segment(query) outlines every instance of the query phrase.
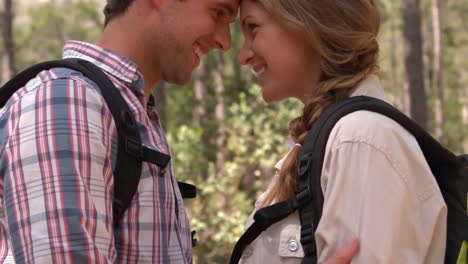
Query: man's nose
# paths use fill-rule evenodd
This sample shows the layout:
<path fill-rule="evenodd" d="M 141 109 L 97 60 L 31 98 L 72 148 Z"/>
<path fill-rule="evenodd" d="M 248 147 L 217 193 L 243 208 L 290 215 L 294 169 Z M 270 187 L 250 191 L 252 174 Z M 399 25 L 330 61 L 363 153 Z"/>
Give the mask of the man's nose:
<path fill-rule="evenodd" d="M 219 28 L 215 34 L 214 39 L 214 40 L 216 44 L 216 48 L 221 49 L 219 50 L 228 51 L 231 47 L 231 36 L 230 29 L 229 25 L 223 25 L 223 26 Z"/>

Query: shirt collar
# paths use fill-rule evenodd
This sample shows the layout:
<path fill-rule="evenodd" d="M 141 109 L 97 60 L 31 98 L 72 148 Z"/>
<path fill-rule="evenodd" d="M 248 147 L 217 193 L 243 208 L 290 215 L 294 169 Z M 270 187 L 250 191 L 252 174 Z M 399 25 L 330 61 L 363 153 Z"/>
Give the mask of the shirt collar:
<path fill-rule="evenodd" d="M 369 75 L 360 82 L 358 84 L 350 96 L 368 96 L 376 98 L 390 103 L 390 102 L 385 93 L 380 83 L 378 76 L 374 75 Z M 295 143 L 290 136 L 288 139 L 288 144 L 290 148 L 289 152 L 280 160 L 276 163 L 274 167 L 276 171 L 280 171 L 286 158 L 289 154 L 295 144 Z"/>
<path fill-rule="evenodd" d="M 389 102 L 389 100 L 385 94 L 385 93 L 380 83 L 378 76 L 374 75 L 370 75 L 365 78 L 359 83 L 351 94 L 350 97 L 357 96 L 367 96 L 376 98 L 384 101 Z"/>
<path fill-rule="evenodd" d="M 144 86 L 142 74 L 138 70 L 138 66 L 131 60 L 111 50 L 105 49 L 93 44 L 77 41 L 67 41 L 63 50 L 63 58 L 79 58 L 91 62 L 99 67 L 119 80 L 121 80 L 129 86 L 138 86 L 134 88 L 143 89 Z"/>

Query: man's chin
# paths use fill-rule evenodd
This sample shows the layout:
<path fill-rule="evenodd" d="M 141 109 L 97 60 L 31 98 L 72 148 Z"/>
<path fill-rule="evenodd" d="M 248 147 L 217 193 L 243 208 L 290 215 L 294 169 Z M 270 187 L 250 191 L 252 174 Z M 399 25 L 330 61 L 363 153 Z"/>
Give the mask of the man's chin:
<path fill-rule="evenodd" d="M 184 86 L 189 84 L 192 78 L 191 75 L 185 78 L 181 79 L 180 78 L 178 82 L 176 82 L 177 85 Z"/>
<path fill-rule="evenodd" d="M 182 86 L 189 84 L 192 78 L 192 75 L 190 74 L 180 74 L 176 76 L 174 76 L 171 78 L 165 78 L 166 80 L 164 81 L 171 83 Z"/>

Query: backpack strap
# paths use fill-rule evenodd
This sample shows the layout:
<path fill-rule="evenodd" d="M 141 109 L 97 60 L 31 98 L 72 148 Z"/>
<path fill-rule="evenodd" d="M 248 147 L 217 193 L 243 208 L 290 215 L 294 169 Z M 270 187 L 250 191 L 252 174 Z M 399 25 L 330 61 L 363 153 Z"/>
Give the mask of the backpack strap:
<path fill-rule="evenodd" d="M 301 224 L 301 243 L 304 250 L 305 256 L 302 263 L 317 263 L 317 255 L 314 235 L 320 219 L 322 215 L 322 211 L 324 199 L 321 187 L 321 176 L 326 146 L 329 135 L 336 123 L 344 116 L 355 111 L 364 110 L 375 112 L 391 118 L 411 133 L 416 139 L 420 146 L 429 165 L 433 171 L 437 169 L 437 164 L 443 164 L 449 166 L 461 167 L 461 161 L 452 153 L 443 147 L 423 129 L 408 117 L 391 105 L 381 100 L 375 98 L 364 96 L 357 96 L 348 98 L 325 111 L 312 127 L 310 132 L 304 141 L 299 155 L 298 168 L 298 177 L 296 183 L 296 190 L 300 191 L 309 191 L 312 198 L 312 202 L 299 209 L 299 213 Z M 456 182 L 452 179 L 440 179 L 439 177 L 438 182 Z M 453 189 L 449 193 L 460 193 Z M 466 191 L 464 200 L 466 201 Z"/>
<path fill-rule="evenodd" d="M 315 232 L 322 214 L 324 199 L 321 187 L 321 175 L 324 158 L 326 144 L 330 133 L 337 121 L 342 117 L 347 114 L 347 108 L 355 102 L 361 102 L 361 98 L 352 97 L 337 105 L 333 106 L 322 114 L 312 127 L 309 133 L 302 144 L 298 160 L 298 172 L 296 180 L 296 192 L 307 192 L 311 199 L 305 206 L 299 209 L 299 216 L 301 224 L 301 244 L 305 255 L 301 263 L 317 263 L 317 257 L 315 237 Z"/>
<path fill-rule="evenodd" d="M 282 220 L 291 214 L 299 208 L 307 204 L 310 199 L 307 192 L 303 192 L 285 201 L 268 206 L 260 209 L 254 214 L 253 218 L 254 222 L 252 224 L 244 233 L 240 238 L 236 244 L 231 255 L 230 264 L 237 264 L 242 256 L 242 254 L 246 247 L 250 244 L 264 231 L 272 225 Z"/>
<path fill-rule="evenodd" d="M 458 158 L 464 165 L 466 167 L 468 167 L 468 154 L 462 154 L 464 155 L 459 155 Z"/>
<path fill-rule="evenodd" d="M 443 163 L 450 166 L 460 166 L 464 157 L 457 158 L 454 154 L 444 148 L 423 129 L 413 121 L 390 104 L 376 98 L 364 96 L 357 96 L 348 98 L 336 104 L 323 113 L 314 124 L 302 145 L 298 161 L 298 175 L 296 179 L 296 195 L 289 200 L 260 209 L 254 216 L 254 222 L 244 233 L 236 244 L 232 254 L 230 264 L 238 263 L 242 255 L 243 250 L 251 243 L 265 230 L 273 224 L 285 218 L 298 209 L 301 225 L 301 244 L 305 254 L 302 263 L 317 263 L 317 256 L 315 238 L 315 232 L 321 217 L 324 200 L 320 182 L 326 146 L 329 135 L 336 123 L 344 116 L 353 112 L 361 110 L 373 111 L 393 119 L 410 132 L 415 137 L 432 169 L 435 170 L 437 164 Z M 463 223 L 468 223 L 464 217 Z"/>
<path fill-rule="evenodd" d="M 133 197 L 137 190 L 143 161 L 155 164 L 161 169 L 161 175 L 163 175 L 169 164 L 170 156 L 154 150 L 142 145 L 140 136 L 136 122 L 127 104 L 117 89 L 100 68 L 93 64 L 84 60 L 78 59 L 65 59 L 63 60 L 51 61 L 38 64 L 31 67 L 20 73 L 4 85 L 0 94 L 0 107 L 3 107 L 16 90 L 26 85 L 28 81 L 35 77 L 42 71 L 54 68 L 66 68 L 80 72 L 86 77 L 97 84 L 108 107 L 112 115 L 117 128 L 118 140 L 118 147 L 116 163 L 113 173 L 114 179 L 113 212 L 114 226 L 118 226 L 124 211 L 128 208 Z"/>
<path fill-rule="evenodd" d="M 178 181 L 177 181 L 179 189 L 183 198 L 186 199 L 196 198 L 197 192 L 196 186 L 184 182 Z"/>

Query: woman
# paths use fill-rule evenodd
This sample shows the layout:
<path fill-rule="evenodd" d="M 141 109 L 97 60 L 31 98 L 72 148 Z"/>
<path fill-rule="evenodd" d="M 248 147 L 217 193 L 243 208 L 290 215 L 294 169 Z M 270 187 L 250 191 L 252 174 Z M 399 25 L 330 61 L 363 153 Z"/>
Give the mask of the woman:
<path fill-rule="evenodd" d="M 415 138 L 394 121 L 376 113 L 365 111 L 357 111 L 341 119 L 333 129 L 328 140 L 321 178 L 321 187 L 325 198 L 322 218 L 315 234 L 319 264 L 353 237 L 360 237 L 360 253 L 353 259 L 354 263 L 443 263 L 445 248 L 446 226 L 446 205 Z M 294 194 L 297 158 L 302 143 L 314 121 L 332 104 L 349 96 L 366 95 L 388 101 L 376 76 L 379 45 L 376 40 L 379 29 L 379 16 L 373 0 L 330 0 L 322 1 L 300 0 L 242 0 L 240 16 L 245 42 L 239 55 L 239 63 L 252 66 L 258 77 L 264 100 L 269 103 L 291 97 L 298 98 L 304 105 L 302 115 L 290 122 L 290 134 L 295 143 L 291 150 L 275 167 L 278 171 L 267 190 L 256 202 L 256 210 L 274 203 L 286 200 Z M 300 223 L 296 213 L 267 229 L 245 250 L 242 258 L 245 263 L 299 263 L 304 255 L 300 243 Z"/>

